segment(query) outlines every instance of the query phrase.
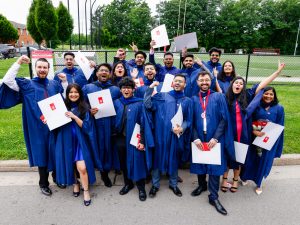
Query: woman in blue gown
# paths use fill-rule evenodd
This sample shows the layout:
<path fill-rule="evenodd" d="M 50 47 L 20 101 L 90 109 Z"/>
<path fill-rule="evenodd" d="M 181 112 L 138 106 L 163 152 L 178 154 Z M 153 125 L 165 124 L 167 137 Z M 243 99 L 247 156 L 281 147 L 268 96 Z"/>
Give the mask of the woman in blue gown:
<path fill-rule="evenodd" d="M 283 131 L 270 151 L 263 149 L 253 145 L 249 149 L 244 167 L 241 176 L 241 180 L 251 180 L 255 182 L 257 186 L 256 191 L 258 195 L 262 193 L 262 183 L 263 179 L 267 177 L 271 170 L 273 164 L 274 158 L 278 158 L 281 156 L 283 148 Z M 284 110 L 283 106 L 278 103 L 278 101 L 275 89 L 272 87 L 265 87 L 263 95 L 260 104 L 255 111 L 253 115 L 253 124 L 257 123 L 256 121 L 267 123 L 268 122 L 272 122 L 277 124 L 284 125 Z M 257 136 L 262 136 L 265 134 L 261 130 L 253 129 L 253 139 Z"/>
<path fill-rule="evenodd" d="M 220 88 L 224 94 L 226 93 L 229 87 L 230 83 L 236 76 L 235 67 L 232 61 L 231 61 L 228 60 L 223 63 L 221 72 L 217 74 L 217 80 Z"/>
<path fill-rule="evenodd" d="M 80 194 L 80 186 L 78 179 L 80 179 L 83 189 L 84 205 L 86 206 L 90 205 L 91 201 L 89 190 L 89 183 L 93 184 L 96 180 L 94 168 L 94 164 L 101 164 L 100 159 L 97 155 L 96 151 L 97 147 L 94 124 L 89 113 L 88 107 L 84 100 L 83 94 L 80 86 L 74 83 L 67 86 L 65 103 L 69 111 L 66 112 L 66 116 L 72 119 L 72 122 L 61 127 L 57 132 L 57 136 L 55 150 L 55 162 L 57 173 L 57 181 L 62 184 L 69 185 L 74 185 L 73 190 L 73 196 L 77 198 Z M 76 168 L 79 173 L 79 178 L 77 175 Z"/>

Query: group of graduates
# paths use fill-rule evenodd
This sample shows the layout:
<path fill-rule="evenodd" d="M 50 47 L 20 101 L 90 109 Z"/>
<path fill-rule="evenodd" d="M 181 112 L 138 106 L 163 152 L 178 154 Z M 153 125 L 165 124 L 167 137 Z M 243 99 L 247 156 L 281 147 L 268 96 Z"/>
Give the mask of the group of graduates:
<path fill-rule="evenodd" d="M 275 89 L 266 86 L 279 75 L 285 65 L 279 63 L 277 71 L 247 90 L 245 80 L 236 74 L 234 64 L 230 61 L 225 61 L 222 66 L 219 62 L 221 54 L 219 49 L 213 48 L 209 51 L 210 61 L 204 62 L 183 50 L 182 57 L 183 68 L 179 69 L 174 66 L 174 58 L 172 52 L 165 52 L 163 61 L 164 65 L 156 64 L 153 47 L 156 42 L 150 41 L 149 63 L 145 63 L 148 54 L 138 50 L 136 45 L 131 44 L 136 56 L 127 62 L 125 49 L 118 49 L 113 64 L 103 63 L 97 66 L 92 61 L 90 65 L 96 68 L 88 81 L 81 70 L 75 67 L 74 55 L 71 51 L 64 54 L 65 69 L 57 71 L 53 80 L 47 79 L 49 64 L 45 58 L 38 59 L 35 65 L 37 77 L 30 79 L 16 77 L 21 64 L 31 62 L 27 56 L 21 56 L 7 72 L 0 87 L 0 109 L 10 108 L 22 102 L 23 129 L 30 167 L 37 166 L 40 177 L 39 185 L 43 194 L 50 196 L 52 192 L 48 181 L 49 171 L 52 171 L 53 180 L 61 189 L 73 184 L 73 196 L 78 198 L 82 187 L 85 206 L 91 205 L 89 185 L 96 181 L 95 168 L 99 170 L 105 186 L 111 187 L 112 183 L 109 177 L 110 170 L 121 170 L 124 178 L 124 185 L 119 193 L 125 195 L 137 185 L 139 199 L 144 202 L 147 197 L 145 189 L 145 181 L 149 175 L 152 180 L 152 186 L 149 192 L 149 197 L 155 197 L 160 188 L 160 174 L 167 174 L 169 181 L 169 187 L 176 196 L 183 196 L 177 184 L 182 180 L 178 175 L 178 168 L 186 162 L 190 162 L 190 172 L 198 176 L 198 185 L 191 195 L 196 196 L 209 189 L 209 202 L 220 213 L 226 216 L 227 212 L 218 199 L 219 185 L 222 191 L 237 192 L 239 177 L 245 185 L 248 180 L 253 180 L 257 186 L 256 193 L 261 194 L 262 181 L 270 172 L 274 158 L 281 156 L 283 145 L 283 133 L 270 151 L 252 146 L 253 137 L 265 135 L 261 130 L 268 121 L 283 125 L 284 121 L 284 109 L 278 102 Z M 58 93 L 63 94 L 68 111 L 65 115 L 73 121 L 50 132 L 39 108 L 37 102 L 52 96 Z M 107 89 L 110 91 L 116 113 L 115 116 L 94 119 L 94 115 L 98 112 L 98 108 L 90 108 L 88 94 Z M 221 146 L 221 165 L 192 163 L 191 146 L 192 141 L 201 152 L 214 148 L 218 142 Z M 250 145 L 244 165 L 235 161 L 234 141 Z M 166 73 L 174 75 L 171 92 L 160 92 Z M 171 120 L 181 107 L 184 122 L 172 126 Z M 140 126 L 137 146 L 130 144 L 136 125 Z M 234 169 L 233 184 L 227 182 L 228 169 Z M 220 186 L 220 175 L 223 177 Z"/>

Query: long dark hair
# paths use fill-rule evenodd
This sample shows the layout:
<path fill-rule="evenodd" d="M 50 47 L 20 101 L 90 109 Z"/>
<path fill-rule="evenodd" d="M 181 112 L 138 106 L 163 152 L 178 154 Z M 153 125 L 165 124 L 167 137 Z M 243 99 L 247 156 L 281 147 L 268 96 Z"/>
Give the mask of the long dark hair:
<path fill-rule="evenodd" d="M 277 105 L 279 102 L 279 100 L 278 100 L 275 88 L 270 86 L 266 86 L 268 87 L 265 87 L 263 92 L 265 93 L 266 92 L 270 90 L 272 90 L 272 91 L 274 94 L 274 98 L 270 105 L 271 106 Z M 262 99 L 261 101 L 263 101 Z"/>
<path fill-rule="evenodd" d="M 69 94 L 72 88 L 74 88 L 78 91 L 79 95 L 79 99 L 74 103 L 76 104 L 78 108 L 79 116 L 82 120 L 83 118 L 84 120 L 85 114 L 88 110 L 88 106 L 86 102 L 84 100 L 83 93 L 81 88 L 78 84 L 74 83 L 68 85 L 66 91 L 66 96 L 65 103 L 68 110 L 71 110 L 73 104 L 74 104 L 69 98 Z"/>
<path fill-rule="evenodd" d="M 229 108 L 231 111 L 232 106 L 235 104 L 235 100 L 237 100 L 241 106 L 241 109 L 244 110 L 245 110 L 248 104 L 247 99 L 246 83 L 244 79 L 242 77 L 238 76 L 231 81 L 231 82 L 226 94 L 227 101 L 228 101 Z M 241 94 L 237 94 L 239 95 L 234 94 L 232 89 L 233 83 L 237 80 L 242 80 L 243 82 L 243 88 L 240 93 Z"/>
<path fill-rule="evenodd" d="M 228 60 L 227 60 L 223 63 L 222 67 L 222 71 L 219 73 L 218 72 L 217 79 L 222 81 L 225 82 L 226 76 L 225 72 L 224 71 L 224 67 L 227 62 L 231 63 L 232 67 L 232 69 L 233 69 L 231 74 L 230 77 L 232 77 L 233 80 L 236 76 L 235 67 L 232 61 Z"/>
<path fill-rule="evenodd" d="M 117 80 L 117 76 L 116 76 L 115 72 L 117 65 L 121 64 L 124 68 L 124 73 L 123 78 L 128 76 L 127 71 L 127 70 L 124 63 L 121 61 L 119 61 L 115 64 L 114 64 L 112 72 L 112 79 L 111 79 L 113 84 L 116 85 L 117 85 L 117 81 L 115 80 Z"/>

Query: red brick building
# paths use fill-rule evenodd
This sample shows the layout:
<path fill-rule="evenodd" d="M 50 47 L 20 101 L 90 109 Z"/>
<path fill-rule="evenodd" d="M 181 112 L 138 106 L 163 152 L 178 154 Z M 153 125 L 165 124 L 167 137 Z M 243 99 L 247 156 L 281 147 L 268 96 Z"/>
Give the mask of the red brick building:
<path fill-rule="evenodd" d="M 19 39 L 16 41 L 18 42 L 10 43 L 16 46 L 14 47 L 20 47 L 30 45 L 34 45 L 35 43 L 34 39 L 31 36 L 26 28 L 26 25 L 14 22 L 15 21 L 10 21 L 10 22 L 18 31 Z"/>

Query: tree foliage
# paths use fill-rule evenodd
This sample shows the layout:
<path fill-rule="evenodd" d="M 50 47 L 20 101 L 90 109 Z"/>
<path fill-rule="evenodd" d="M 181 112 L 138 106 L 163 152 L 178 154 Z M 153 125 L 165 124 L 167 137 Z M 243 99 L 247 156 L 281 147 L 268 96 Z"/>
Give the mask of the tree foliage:
<path fill-rule="evenodd" d="M 56 13 L 52 3 L 51 0 L 37 0 L 35 10 L 35 20 L 37 28 L 44 40 L 46 40 L 47 44 L 51 40 L 53 40 L 57 38 L 57 33 L 58 27 L 57 23 L 58 21 Z"/>
<path fill-rule="evenodd" d="M 58 7 L 56 10 L 56 12 L 58 20 L 58 25 L 57 36 L 59 40 L 63 43 L 70 39 L 71 35 L 73 31 L 73 20 L 67 9 L 63 4 L 64 3 L 60 2 Z"/>
<path fill-rule="evenodd" d="M 17 29 L 15 29 L 11 23 L 1 14 L 0 15 L 0 43 L 7 43 L 11 41 L 16 41 L 18 38 L 18 33 Z"/>
<path fill-rule="evenodd" d="M 36 25 L 35 18 L 35 9 L 37 0 L 33 0 L 31 6 L 29 10 L 29 14 L 27 18 L 27 29 L 32 37 L 39 46 L 43 40 L 43 39 Z"/>

